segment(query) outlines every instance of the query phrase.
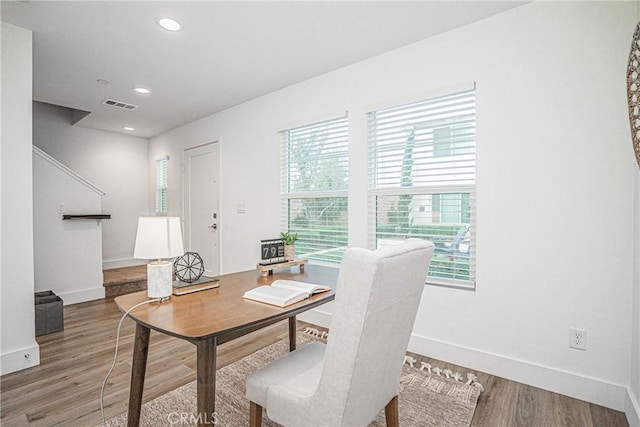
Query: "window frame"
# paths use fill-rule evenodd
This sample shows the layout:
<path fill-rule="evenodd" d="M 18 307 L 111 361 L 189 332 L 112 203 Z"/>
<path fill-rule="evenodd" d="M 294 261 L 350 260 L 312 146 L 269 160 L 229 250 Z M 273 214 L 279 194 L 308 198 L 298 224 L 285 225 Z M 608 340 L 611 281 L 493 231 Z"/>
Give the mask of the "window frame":
<path fill-rule="evenodd" d="M 286 231 L 298 231 L 291 224 L 294 219 L 291 216 L 291 201 L 298 201 L 313 204 L 313 200 L 332 198 L 337 200 L 341 204 L 345 206 L 344 213 L 344 231 L 339 233 L 344 241 L 344 247 L 331 248 L 328 252 L 337 250 L 340 258 L 333 260 L 323 260 L 320 251 L 301 253 L 298 249 L 316 245 L 320 246 L 324 242 L 332 243 L 326 237 L 326 229 L 324 238 L 319 242 L 314 242 L 301 236 L 296 245 L 296 258 L 300 257 L 311 260 L 315 264 L 322 264 L 332 266 L 339 265 L 348 242 L 348 188 L 349 166 L 349 143 L 348 120 L 347 116 L 338 117 L 287 129 L 279 131 L 281 159 L 281 184 L 280 188 L 281 198 L 281 230 Z M 345 178 L 343 188 L 327 188 L 300 190 L 292 188 L 295 180 L 292 175 L 292 144 L 295 139 L 292 135 L 299 134 L 312 134 L 315 129 L 321 129 L 324 125 L 329 127 L 333 125 L 343 130 L 344 136 L 339 138 L 343 146 L 339 147 L 338 155 L 334 156 L 325 153 L 326 157 L 338 159 L 344 170 Z M 324 156 L 320 156 L 316 159 L 327 158 Z M 336 236 L 335 242 L 341 240 Z M 336 137 L 331 132 L 330 137 Z M 312 143 L 309 147 L 315 147 Z"/>
<path fill-rule="evenodd" d="M 164 216 L 168 215 L 168 164 L 169 156 L 166 156 L 156 160 L 156 186 L 155 197 L 156 195 L 155 212 L 156 216 Z"/>
<path fill-rule="evenodd" d="M 419 214 L 428 210 L 429 205 L 433 211 L 434 203 L 433 196 L 437 195 L 441 204 L 447 195 L 459 195 L 460 205 L 460 223 L 463 227 L 467 223 L 462 221 L 468 218 L 468 228 L 461 238 L 468 236 L 469 242 L 467 250 L 468 258 L 468 279 L 427 276 L 424 284 L 474 290 L 476 283 L 476 169 L 477 165 L 476 148 L 476 128 L 477 124 L 475 83 L 473 86 L 444 92 L 415 101 L 369 111 L 367 115 L 368 149 L 368 177 L 369 181 L 368 200 L 368 225 L 369 247 L 374 248 L 378 247 L 379 235 L 384 234 L 380 230 L 378 202 L 386 202 L 382 198 L 388 196 L 429 196 L 430 204 L 419 210 Z M 453 130 L 458 128 L 455 121 L 448 125 L 436 122 L 431 127 L 432 138 L 431 153 L 424 151 L 417 156 L 411 158 L 411 164 L 431 158 L 446 162 L 446 157 L 452 157 L 451 165 L 459 161 L 455 156 L 472 157 L 473 179 L 450 183 L 437 180 L 429 182 L 427 174 L 419 176 L 417 185 L 410 168 L 410 177 L 406 179 L 404 169 L 399 174 L 396 160 L 395 184 L 385 180 L 380 186 L 380 176 L 391 170 L 384 163 L 387 159 L 380 153 L 378 139 L 382 140 L 389 137 L 382 135 L 390 128 L 384 128 L 377 122 L 379 114 L 385 112 L 409 111 L 413 106 L 424 104 L 451 96 L 468 93 L 473 98 L 472 107 L 473 117 L 471 131 L 457 135 L 465 142 L 457 147 Z M 437 142 L 436 132 L 442 134 L 447 126 L 450 130 L 447 134 L 450 141 Z M 436 222 L 431 216 L 429 224 L 448 224 L 441 222 L 444 213 L 440 208 Z M 404 237 L 411 237 L 411 225 L 407 225 L 409 231 Z M 410 148 L 414 156 L 417 144 Z M 430 116 L 426 115 L 420 120 L 429 120 Z M 413 208 L 409 207 L 407 215 L 411 215 Z M 454 260 L 452 268 L 457 268 Z M 432 211 L 424 215 L 433 215 Z M 411 204 L 416 199 L 412 197 Z M 469 140 L 473 141 L 467 146 Z"/>

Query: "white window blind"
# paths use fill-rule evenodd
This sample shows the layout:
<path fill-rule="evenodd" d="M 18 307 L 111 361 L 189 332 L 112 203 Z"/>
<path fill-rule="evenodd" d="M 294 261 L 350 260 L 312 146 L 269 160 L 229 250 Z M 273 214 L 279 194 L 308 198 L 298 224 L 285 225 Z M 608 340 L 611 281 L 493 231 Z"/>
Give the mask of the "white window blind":
<path fill-rule="evenodd" d="M 339 118 L 287 130 L 281 132 L 281 170 L 282 230 L 298 233 L 299 239 L 296 243 L 296 258 L 303 258 L 332 263 L 339 263 L 347 244 L 348 136 L 348 122 L 346 118 Z"/>
<path fill-rule="evenodd" d="M 372 246 L 377 247 L 396 244 L 408 238 L 421 238 L 432 241 L 436 247 L 426 282 L 471 288 L 475 286 L 475 196 L 476 174 L 476 129 L 475 90 L 471 89 L 413 103 L 368 113 L 369 165 L 370 235 L 373 239 Z"/>
<path fill-rule="evenodd" d="M 165 157 L 156 161 L 156 215 L 166 215 L 168 212 L 168 192 L 167 181 L 168 157 Z"/>

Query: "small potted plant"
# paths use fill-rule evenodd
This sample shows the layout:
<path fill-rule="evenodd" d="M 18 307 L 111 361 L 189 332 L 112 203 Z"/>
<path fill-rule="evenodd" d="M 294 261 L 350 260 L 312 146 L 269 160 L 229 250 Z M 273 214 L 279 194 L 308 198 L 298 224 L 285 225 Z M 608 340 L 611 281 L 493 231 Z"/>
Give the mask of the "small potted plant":
<path fill-rule="evenodd" d="M 284 253 L 286 261 L 293 261 L 295 258 L 295 243 L 299 238 L 297 232 L 293 233 L 287 232 L 281 232 L 281 238 L 284 243 Z"/>

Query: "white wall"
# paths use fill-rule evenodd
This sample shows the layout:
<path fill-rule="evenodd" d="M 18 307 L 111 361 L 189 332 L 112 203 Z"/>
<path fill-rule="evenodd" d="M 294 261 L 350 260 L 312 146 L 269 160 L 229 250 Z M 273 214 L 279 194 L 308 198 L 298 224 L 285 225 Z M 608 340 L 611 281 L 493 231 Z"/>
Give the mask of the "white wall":
<path fill-rule="evenodd" d="M 640 172 L 636 170 L 635 179 L 635 209 L 634 216 L 636 220 L 635 223 L 634 276 L 632 303 L 632 323 L 631 334 L 632 338 L 631 345 L 632 350 L 631 357 L 631 376 L 629 392 L 629 397 L 625 406 L 625 411 L 631 427 L 640 427 Z"/>
<path fill-rule="evenodd" d="M 112 215 L 112 219 L 103 221 L 103 260 L 105 268 L 110 268 L 140 264 L 145 262 L 132 259 L 138 216 L 148 215 L 148 139 L 98 130 L 72 126 L 72 110 L 63 107 L 33 102 L 33 144 L 91 182 L 106 193 L 103 199 L 103 211 Z"/>
<path fill-rule="evenodd" d="M 33 195 L 34 263 L 35 291 L 52 290 L 63 299 L 65 305 L 102 298 L 105 294 L 103 283 L 102 264 L 102 231 L 100 223 L 107 221 L 87 220 L 62 220 L 62 215 L 58 213 L 58 204 L 64 201 L 66 210 L 79 213 L 93 214 L 102 212 L 102 193 L 97 189 L 86 184 L 83 179 L 34 146 L 33 159 Z"/>
<path fill-rule="evenodd" d="M 422 303 L 446 301 L 420 313 L 415 330 L 415 345 L 450 360 L 472 364 L 510 378 L 622 410 L 629 380 L 633 238 L 633 157 L 630 151 L 626 106 L 625 73 L 635 5 L 624 3 L 580 3 L 531 4 L 495 19 L 457 33 L 458 44 L 474 39 L 466 48 L 475 53 L 467 65 L 483 76 L 478 79 L 478 284 L 476 293 L 458 292 L 454 300 L 449 290 L 428 287 Z M 571 326 L 587 329 L 587 352 L 568 349 L 568 330 Z"/>
<path fill-rule="evenodd" d="M 635 3 L 544 2 L 527 5 L 462 28 L 335 71 L 238 106 L 151 139 L 150 162 L 166 153 L 178 159 L 182 147 L 221 137 L 221 227 L 222 273 L 254 268 L 260 240 L 279 232 L 279 130 L 340 115 L 348 109 L 350 124 L 350 245 L 367 245 L 366 185 L 366 112 L 374 108 L 421 99 L 438 90 L 471 81 L 477 81 L 478 184 L 477 189 L 477 290 L 473 292 L 427 286 L 413 332 L 411 348 L 421 353 L 622 410 L 630 381 L 634 234 L 634 163 L 629 140 L 624 77 L 630 39 L 635 23 Z M 572 326 L 587 330 L 587 352 L 568 349 L 568 329 Z M 169 201 L 173 215 L 180 212 L 180 173 L 169 174 Z M 234 212 L 239 203 L 246 204 L 246 216 Z"/>
<path fill-rule="evenodd" d="M 635 223 L 635 229 L 633 234 L 635 237 L 634 260 L 634 273 L 632 299 L 632 312 L 631 343 L 630 384 L 627 401 L 625 403 L 625 411 L 628 420 L 631 427 L 640 427 L 640 173 L 636 168 L 634 193 L 635 195 L 635 209 L 634 213 Z M 636 20 L 640 22 L 640 1 L 636 1 Z M 640 159 L 638 159 L 638 165 L 640 168 Z"/>
<path fill-rule="evenodd" d="M 32 87 L 32 32 L 3 22 L 1 24 L 1 144 L 2 154 L 0 158 L 1 178 L 1 248 L 0 305 L 1 309 L 0 374 L 5 374 L 39 364 L 39 347 L 35 340 L 33 252 L 32 201 L 32 162 L 31 158 L 32 116 L 31 109 Z"/>

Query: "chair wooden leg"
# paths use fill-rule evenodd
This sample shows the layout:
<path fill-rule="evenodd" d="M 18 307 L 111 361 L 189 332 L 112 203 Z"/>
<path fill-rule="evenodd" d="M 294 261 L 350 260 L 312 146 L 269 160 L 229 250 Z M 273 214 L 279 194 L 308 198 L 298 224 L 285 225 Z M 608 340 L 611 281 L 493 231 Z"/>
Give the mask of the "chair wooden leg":
<path fill-rule="evenodd" d="M 385 415 L 386 423 L 387 427 L 399 427 L 398 400 L 398 396 L 396 395 L 388 403 L 385 408 Z"/>
<path fill-rule="evenodd" d="M 262 413 L 263 407 L 253 402 L 250 402 L 250 415 L 249 426 L 252 427 L 260 427 L 262 423 Z"/>

